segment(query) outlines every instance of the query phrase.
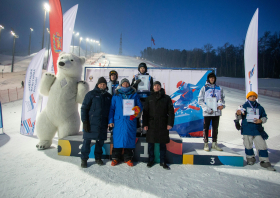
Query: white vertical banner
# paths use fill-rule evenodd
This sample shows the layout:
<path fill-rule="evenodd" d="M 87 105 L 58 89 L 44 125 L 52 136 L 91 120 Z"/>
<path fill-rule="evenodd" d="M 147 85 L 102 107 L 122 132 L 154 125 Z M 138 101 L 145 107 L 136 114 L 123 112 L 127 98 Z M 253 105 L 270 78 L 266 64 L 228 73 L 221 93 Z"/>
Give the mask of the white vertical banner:
<path fill-rule="evenodd" d="M 71 44 L 72 38 L 75 22 L 77 12 L 78 8 L 78 4 L 77 4 L 64 13 L 63 18 L 63 52 L 69 53 Z M 55 74 L 54 73 L 54 69 L 52 57 L 52 53 L 50 53 L 49 61 L 48 64 L 47 68 L 47 72 Z M 47 104 L 48 98 L 47 96 L 43 96 L 43 98 L 41 106 L 41 112 Z"/>
<path fill-rule="evenodd" d="M 43 62 L 44 60 L 45 49 L 42 49 L 34 56 L 29 65 L 26 74 L 24 86 L 24 91 L 22 103 L 22 107 L 21 126 L 20 133 L 24 135 L 33 135 L 35 126 L 37 110 L 37 106 L 39 97 L 39 91 L 38 89 L 40 80 L 41 80 Z"/>
<path fill-rule="evenodd" d="M 253 91 L 257 93 L 258 95 L 258 16 L 259 10 L 258 8 L 255 12 L 253 17 L 250 23 L 246 36 L 244 50 L 245 71 L 246 96 L 248 92 Z"/>

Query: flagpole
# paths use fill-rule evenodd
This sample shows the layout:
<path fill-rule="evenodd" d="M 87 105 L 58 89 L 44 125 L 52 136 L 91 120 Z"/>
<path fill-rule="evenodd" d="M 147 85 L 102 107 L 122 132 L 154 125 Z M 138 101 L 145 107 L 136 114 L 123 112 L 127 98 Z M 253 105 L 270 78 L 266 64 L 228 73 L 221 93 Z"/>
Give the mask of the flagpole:
<path fill-rule="evenodd" d="M 152 34 L 151 36 L 151 50 L 152 48 Z"/>

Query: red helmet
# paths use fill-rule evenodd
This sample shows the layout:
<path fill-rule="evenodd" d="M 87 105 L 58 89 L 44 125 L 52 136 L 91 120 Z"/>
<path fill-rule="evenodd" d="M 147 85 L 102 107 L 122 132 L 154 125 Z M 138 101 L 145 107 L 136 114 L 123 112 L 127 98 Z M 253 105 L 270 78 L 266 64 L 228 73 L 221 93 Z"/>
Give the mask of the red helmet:
<path fill-rule="evenodd" d="M 178 88 L 182 87 L 185 83 L 186 82 L 180 81 L 177 83 L 177 88 Z"/>

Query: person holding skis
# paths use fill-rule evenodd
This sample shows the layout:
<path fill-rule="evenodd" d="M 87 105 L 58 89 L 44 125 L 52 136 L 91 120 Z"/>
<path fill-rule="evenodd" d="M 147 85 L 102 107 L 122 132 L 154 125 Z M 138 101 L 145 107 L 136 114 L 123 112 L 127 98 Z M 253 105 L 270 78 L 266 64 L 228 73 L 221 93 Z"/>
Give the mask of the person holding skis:
<path fill-rule="evenodd" d="M 271 165 L 269 160 L 266 141 L 264 140 L 268 139 L 268 136 L 264 129 L 261 125 L 267 122 L 267 115 L 264 108 L 255 100 L 259 97 L 255 92 L 251 91 L 246 96 L 247 100 L 242 106 L 244 110 L 243 113 L 239 110 L 236 111 L 236 119 L 235 121 L 236 127 L 239 131 L 241 128 L 241 135 L 243 135 L 243 144 L 244 144 L 247 163 L 249 165 L 253 165 L 256 161 L 254 152 L 253 147 L 253 142 L 255 146 L 259 156 L 260 166 L 266 169 L 272 171 L 276 171 Z M 240 126 L 239 122 L 242 118 L 242 125 Z"/>
<path fill-rule="evenodd" d="M 116 89 L 116 93 L 112 98 L 109 116 L 109 127 L 113 127 L 113 144 L 112 157 L 112 161 L 111 165 L 114 166 L 118 164 L 121 159 L 122 152 L 124 149 L 124 159 L 125 163 L 129 166 L 133 166 L 132 158 L 133 156 L 133 151 L 135 147 L 136 139 L 136 135 L 137 125 L 135 117 L 139 114 L 142 109 L 142 105 L 139 97 L 136 92 L 135 88 L 131 87 L 128 79 L 124 78 L 121 82 L 120 86 Z M 127 110 L 132 110 L 135 112 L 134 115 L 128 116 L 124 112 L 126 113 L 127 108 L 128 107 L 124 105 L 128 103 L 135 107 Z"/>
<path fill-rule="evenodd" d="M 102 154 L 102 146 L 104 145 L 104 141 L 107 140 L 107 133 L 109 112 L 110 108 L 112 95 L 107 92 L 108 88 L 107 87 L 107 82 L 104 77 L 100 77 L 94 89 L 87 93 L 83 101 L 81 109 L 81 119 L 83 123 L 83 145 L 81 151 L 81 168 L 87 168 L 87 161 L 89 158 L 91 140 L 96 140 L 94 153 L 95 157 L 95 162 L 99 165 L 103 165 L 103 161 L 101 160 Z"/>
<path fill-rule="evenodd" d="M 214 149 L 218 151 L 224 151 L 218 146 L 217 142 L 218 130 L 220 116 L 222 115 L 222 111 L 225 107 L 225 102 L 224 100 L 225 96 L 223 92 L 223 90 L 220 86 L 216 85 L 216 76 L 213 72 L 208 74 L 207 78 L 206 85 L 201 88 L 198 98 L 198 102 L 200 106 L 201 106 L 203 110 L 204 122 L 203 134 L 204 138 L 204 149 L 205 151 L 209 151 L 208 138 L 208 133 L 211 120 L 212 122 L 212 149 Z M 216 102 L 217 107 L 216 108 L 218 109 L 213 109 L 208 105 L 210 104 L 206 102 L 211 100 L 214 106 Z M 217 105 L 219 100 L 221 101 L 221 104 Z"/>
<path fill-rule="evenodd" d="M 170 97 L 165 94 L 165 90 L 161 87 L 161 83 L 157 80 L 153 85 L 153 90 L 151 91 L 151 95 L 147 97 L 144 107 L 143 112 L 143 124 L 144 128 L 147 132 L 146 137 L 146 142 L 148 142 L 149 161 L 147 165 L 148 169 L 154 165 L 154 157 L 155 159 L 154 150 L 154 144 L 159 142 L 160 146 L 160 164 L 163 168 L 168 170 L 170 169 L 165 160 L 166 154 L 166 144 L 170 142 L 169 134 L 169 130 L 173 127 L 174 123 L 174 109 L 173 104 Z"/>
<path fill-rule="evenodd" d="M 117 71 L 113 70 L 112 69 L 109 73 L 109 78 L 112 85 L 112 95 L 116 94 L 115 93 L 116 88 L 119 86 L 119 81 L 117 81 L 118 77 L 118 75 Z"/>

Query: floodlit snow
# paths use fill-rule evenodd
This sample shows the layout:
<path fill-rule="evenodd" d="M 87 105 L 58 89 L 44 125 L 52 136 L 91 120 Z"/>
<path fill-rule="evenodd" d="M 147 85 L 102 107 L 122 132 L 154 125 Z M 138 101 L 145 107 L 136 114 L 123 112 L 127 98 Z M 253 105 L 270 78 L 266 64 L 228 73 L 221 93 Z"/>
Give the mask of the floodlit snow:
<path fill-rule="evenodd" d="M 121 197 L 219 197 L 279 197 L 280 191 L 280 143 L 279 125 L 280 121 L 280 99 L 260 95 L 259 100 L 268 115 L 268 122 L 263 126 L 270 137 L 267 141 L 271 163 L 275 166 L 276 172 L 270 172 L 260 167 L 259 163 L 252 166 L 247 166 L 244 161 L 244 167 L 187 165 L 170 165 L 171 170 L 165 170 L 157 164 L 151 168 L 147 168 L 145 163 L 137 163 L 133 168 L 123 164 L 112 167 L 109 160 L 104 160 L 107 165 L 101 166 L 96 165 L 93 159 L 89 159 L 89 167 L 85 169 L 80 168 L 80 158 L 76 157 L 57 156 L 57 138 L 54 139 L 52 148 L 40 152 L 35 148 L 38 141 L 36 136 L 30 137 L 19 134 L 20 128 L 21 110 L 22 100 L 2 104 L 3 109 L 4 129 L 5 134 L 0 135 L 0 197 Z M 233 122 L 235 109 L 244 102 L 245 92 L 224 87 L 226 107 L 220 120 L 219 133 L 218 139 L 219 143 L 230 148 L 245 157 L 244 148 L 240 131 L 236 130 Z M 130 57 L 104 54 L 113 66 L 138 65 L 140 60 Z"/>

